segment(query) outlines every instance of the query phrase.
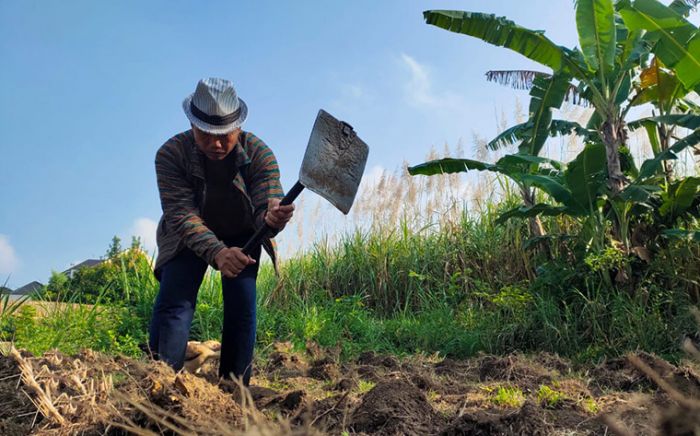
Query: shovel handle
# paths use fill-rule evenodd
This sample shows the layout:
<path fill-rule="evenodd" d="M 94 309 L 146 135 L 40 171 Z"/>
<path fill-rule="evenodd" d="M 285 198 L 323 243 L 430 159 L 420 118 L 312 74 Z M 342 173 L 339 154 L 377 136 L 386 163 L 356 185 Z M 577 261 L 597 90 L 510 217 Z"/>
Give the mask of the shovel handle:
<path fill-rule="evenodd" d="M 244 254 L 248 255 L 260 244 L 262 240 L 275 230 L 265 223 L 262 227 L 258 229 L 252 237 L 248 241 L 242 249 Z M 301 182 L 297 181 L 294 185 L 281 201 L 279 205 L 288 205 L 293 203 L 305 187 Z"/>

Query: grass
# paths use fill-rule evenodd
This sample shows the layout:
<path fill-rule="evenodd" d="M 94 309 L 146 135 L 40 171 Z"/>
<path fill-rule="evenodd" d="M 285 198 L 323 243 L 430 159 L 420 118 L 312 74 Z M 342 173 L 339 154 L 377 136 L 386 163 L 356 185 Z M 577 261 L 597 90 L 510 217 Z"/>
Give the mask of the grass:
<path fill-rule="evenodd" d="M 565 394 L 554 389 L 546 385 L 541 385 L 537 393 L 537 399 L 540 404 L 547 408 L 555 408 L 559 407 L 566 398 Z"/>
<path fill-rule="evenodd" d="M 525 395 L 518 387 L 500 386 L 492 397 L 491 402 L 497 406 L 515 408 L 521 407 L 525 401 Z"/>
<path fill-rule="evenodd" d="M 515 225 L 495 227 L 487 216 L 476 219 L 464 217 L 460 224 L 443 230 L 416 234 L 391 232 L 350 233 L 337 246 L 319 245 L 309 252 L 283 263 L 279 280 L 268 263 L 262 266 L 259 278 L 258 350 L 262 350 L 275 341 L 290 341 L 301 350 L 308 339 L 327 347 L 339 346 L 345 358 L 370 350 L 394 354 L 433 353 L 456 357 L 468 357 L 480 351 L 499 354 L 514 351 L 550 351 L 579 360 L 595 360 L 603 356 L 620 355 L 630 350 L 642 349 L 673 358 L 678 353 L 677 341 L 695 327 L 687 309 L 692 300 L 683 287 L 669 288 L 664 285 L 671 280 L 682 284 L 674 274 L 691 260 L 678 260 L 673 271 L 657 271 L 642 283 L 645 291 L 633 294 L 624 291 L 606 289 L 597 272 L 586 271 L 586 265 L 544 264 L 535 280 L 528 279 L 526 258 L 535 256 L 517 244 L 512 236 L 519 231 Z M 0 340 L 13 340 L 37 354 L 55 347 L 72 353 L 83 347 L 135 355 L 147 340 L 147 327 L 158 284 L 143 270 L 139 287 L 131 286 L 129 300 L 124 303 L 53 305 L 43 317 L 34 318 L 26 304 L 0 323 Z M 221 330 L 222 302 L 219 274 L 209 273 L 201 286 L 192 332 L 194 340 L 218 339 Z M 663 259 L 679 256 L 670 249 Z"/>
<path fill-rule="evenodd" d="M 671 241 L 657 248 L 653 261 L 648 264 L 637 258 L 612 255 L 608 247 L 595 251 L 573 236 L 580 233 L 587 222 L 565 217 L 545 218 L 542 222 L 552 236 L 546 246 L 530 243 L 528 222 L 516 219 L 501 225 L 494 224 L 499 212 L 521 201 L 502 181 L 506 195 L 501 202 L 485 196 L 478 207 L 455 198 L 443 198 L 446 212 L 440 214 L 430 192 L 443 194 L 455 190 L 455 178 L 409 178 L 399 177 L 381 179 L 382 196 L 371 188 L 360 195 L 358 225 L 332 240 L 324 238 L 282 263 L 279 278 L 268 263 L 261 265 L 258 282 L 258 351 L 265 353 L 276 341 L 289 341 L 302 350 L 309 339 L 325 347 L 339 348 L 344 359 L 368 351 L 397 354 L 434 354 L 465 358 L 481 351 L 498 354 L 514 351 L 549 351 L 583 362 L 643 349 L 673 360 L 678 357 L 680 339 L 696 330 L 688 308 L 700 300 L 700 243 L 689 241 Z M 149 257 L 132 244 L 132 248 L 97 268 L 80 272 L 72 280 L 56 275 L 49 284 L 46 296 L 69 305 L 47 305 L 47 312 L 38 318 L 16 303 L 0 314 L 0 341 L 11 341 L 38 354 L 54 347 L 72 353 L 84 347 L 138 356 L 147 340 L 148 325 L 158 285 L 151 272 Z M 219 339 L 222 322 L 222 299 L 219 273 L 209 272 L 201 286 L 191 332 L 193 340 Z M 628 284 L 616 285 L 611 272 L 623 262 L 634 272 Z"/>

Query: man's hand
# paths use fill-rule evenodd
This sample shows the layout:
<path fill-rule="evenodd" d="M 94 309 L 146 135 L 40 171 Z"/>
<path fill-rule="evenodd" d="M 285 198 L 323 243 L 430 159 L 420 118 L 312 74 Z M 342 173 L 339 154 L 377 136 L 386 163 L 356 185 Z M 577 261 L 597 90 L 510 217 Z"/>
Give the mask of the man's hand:
<path fill-rule="evenodd" d="M 256 263 L 254 259 L 249 256 L 245 255 L 239 247 L 231 247 L 229 248 L 224 248 L 216 254 L 215 261 L 219 269 L 224 276 L 228 278 L 235 278 L 243 269 L 249 265 Z"/>
<path fill-rule="evenodd" d="M 295 208 L 293 204 L 287 205 L 280 205 L 281 199 L 277 198 L 268 200 L 268 207 L 265 216 L 265 220 L 266 224 L 275 229 L 282 230 L 292 217 Z"/>

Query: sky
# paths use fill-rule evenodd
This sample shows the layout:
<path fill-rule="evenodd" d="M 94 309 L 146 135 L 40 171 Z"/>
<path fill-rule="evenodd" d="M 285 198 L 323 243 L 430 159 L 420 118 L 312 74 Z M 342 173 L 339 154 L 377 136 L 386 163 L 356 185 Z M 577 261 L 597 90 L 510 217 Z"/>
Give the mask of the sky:
<path fill-rule="evenodd" d="M 538 67 L 516 53 L 424 24 L 423 9 L 460 9 L 504 15 L 523 26 L 542 30 L 559 45 L 577 46 L 572 0 L 460 0 L 270 1 L 70 1 L 0 0 L 0 127 L 0 158 L 3 180 L 0 186 L 0 283 L 16 288 L 34 280 L 46 283 L 52 270 L 61 271 L 85 259 L 103 256 L 113 235 L 119 235 L 127 244 L 133 234 L 141 237 L 147 249 L 155 249 L 155 227 L 161 213 L 153 163 L 156 151 L 169 137 L 190 127 L 180 105 L 202 77 L 222 77 L 231 80 L 250 109 L 244 128 L 260 136 L 275 152 L 281 168 L 283 185 L 289 189 L 296 179 L 314 119 L 320 107 L 350 123 L 371 148 L 367 168 L 399 168 L 403 162 L 420 163 L 432 146 L 470 142 L 474 134 L 489 138 L 497 133 L 496 114 L 513 109 L 516 97 L 526 102 L 528 94 L 485 81 L 484 73 L 491 69 L 530 69 Z"/>

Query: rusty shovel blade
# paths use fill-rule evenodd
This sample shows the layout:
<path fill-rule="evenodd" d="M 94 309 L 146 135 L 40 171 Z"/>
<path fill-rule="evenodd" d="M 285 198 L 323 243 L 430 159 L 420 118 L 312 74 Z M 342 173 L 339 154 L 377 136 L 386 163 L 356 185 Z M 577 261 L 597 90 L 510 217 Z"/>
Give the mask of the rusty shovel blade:
<path fill-rule="evenodd" d="M 320 110 L 315 121 L 300 170 L 299 179 L 281 201 L 281 205 L 291 204 L 306 187 L 324 198 L 345 214 L 350 211 L 363 175 L 369 151 L 367 144 L 362 141 L 348 123 L 338 120 L 324 110 Z M 255 232 L 242 249 L 245 254 L 249 254 L 274 230 L 266 224 Z"/>
<path fill-rule="evenodd" d="M 316 193 L 327 200 L 342 212 L 348 214 L 352 206 L 364 172 L 369 150 L 367 144 L 359 138 L 351 125 L 334 117 L 327 112 L 321 109 L 316 118 L 302 163 L 299 175 L 299 182 L 306 188 Z"/>

